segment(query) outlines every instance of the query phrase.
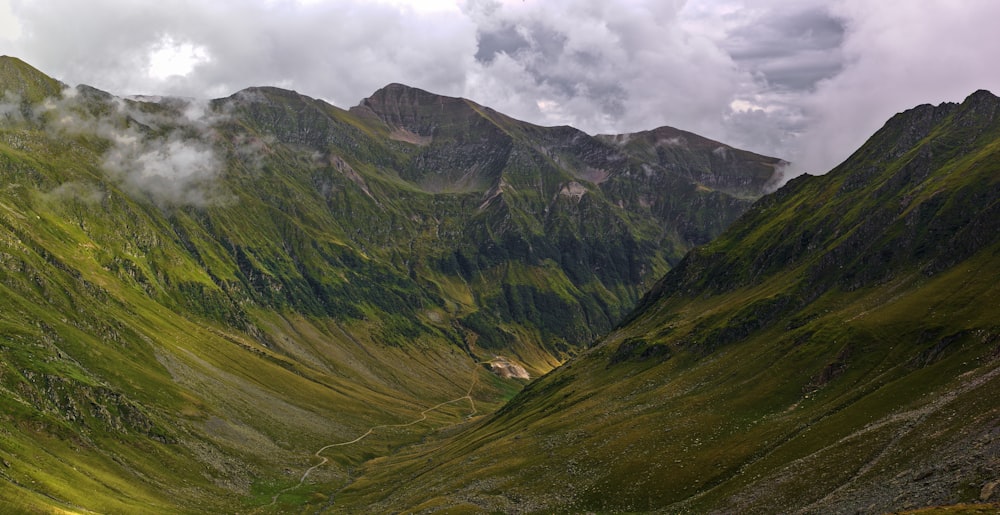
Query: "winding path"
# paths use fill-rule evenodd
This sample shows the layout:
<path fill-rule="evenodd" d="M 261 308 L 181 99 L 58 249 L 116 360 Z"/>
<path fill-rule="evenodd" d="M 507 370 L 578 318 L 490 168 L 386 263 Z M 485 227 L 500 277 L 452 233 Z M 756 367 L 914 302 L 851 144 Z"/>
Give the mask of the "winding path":
<path fill-rule="evenodd" d="M 425 409 L 419 413 L 419 417 L 407 423 L 395 424 L 384 424 L 373 426 L 364 433 L 353 440 L 325 445 L 317 450 L 313 455 L 322 461 L 305 470 L 297 484 L 284 489 L 276 493 L 272 498 L 270 503 L 261 508 L 269 507 L 276 504 L 278 497 L 303 485 L 310 474 L 315 470 L 329 463 L 329 458 L 321 454 L 325 451 L 332 448 L 349 446 L 357 443 L 374 433 L 377 429 L 402 428 L 411 426 L 427 420 L 427 414 L 444 406 L 465 400 L 469 401 L 472 411 L 465 418 L 470 418 L 478 413 L 475 402 L 471 394 L 478 382 L 478 366 L 490 361 L 476 362 L 473 370 L 471 383 L 465 395 L 446 401 Z"/>
<path fill-rule="evenodd" d="M 796 463 L 860 436 L 890 424 L 905 422 L 901 428 L 896 431 L 892 439 L 876 455 L 861 466 L 853 475 L 823 497 L 796 512 L 802 514 L 817 511 L 823 511 L 823 506 L 840 496 L 877 465 L 904 438 L 915 430 L 922 429 L 921 425 L 926 419 L 963 395 L 980 387 L 1000 375 L 1000 366 L 964 382 L 940 394 L 933 400 L 921 407 L 907 411 L 889 414 L 877 422 L 868 425 L 809 456 L 791 462 Z"/>

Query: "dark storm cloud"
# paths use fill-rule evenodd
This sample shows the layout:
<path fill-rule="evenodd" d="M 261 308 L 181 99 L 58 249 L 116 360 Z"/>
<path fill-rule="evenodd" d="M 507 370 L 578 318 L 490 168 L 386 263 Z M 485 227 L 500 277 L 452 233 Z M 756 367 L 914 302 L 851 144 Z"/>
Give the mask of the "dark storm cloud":
<path fill-rule="evenodd" d="M 761 73 L 769 85 L 785 89 L 798 90 L 813 88 L 818 81 L 835 76 L 844 67 L 840 49 L 843 43 L 845 32 L 844 22 L 830 14 L 827 9 L 820 7 L 807 7 L 800 10 L 795 9 L 770 11 L 766 15 L 747 20 L 740 26 L 731 31 L 722 45 L 741 67 Z"/>
<path fill-rule="evenodd" d="M 825 50 L 838 47 L 842 44 L 845 33 L 844 21 L 832 15 L 825 7 L 808 6 L 802 9 L 780 10 L 769 11 L 766 16 L 756 17 L 730 32 L 730 38 L 722 45 L 738 60 L 788 55 L 796 51 Z"/>
<path fill-rule="evenodd" d="M 517 27 L 512 24 L 506 24 L 494 30 L 480 30 L 477 34 L 477 50 L 475 56 L 476 60 L 484 64 L 491 64 L 497 54 L 503 53 L 507 55 L 514 55 L 519 51 L 530 46 L 528 40 L 520 34 Z"/>
<path fill-rule="evenodd" d="M 715 44 L 699 34 L 687 33 L 678 18 L 684 2 L 639 1 L 622 2 L 551 0 L 518 2 L 475 1 L 466 3 L 464 11 L 477 26 L 478 43 L 476 69 L 472 71 L 467 91 L 477 93 L 476 99 L 518 116 L 549 124 L 571 124 L 591 132 L 620 132 L 646 129 L 670 123 L 708 132 L 718 128 L 719 113 L 733 93 L 740 75 L 731 59 Z"/>
<path fill-rule="evenodd" d="M 569 35 L 558 28 L 533 21 L 519 24 L 504 23 L 496 30 L 483 30 L 478 34 L 479 46 L 476 57 L 479 62 L 487 67 L 492 64 L 497 55 L 501 53 L 522 65 L 528 77 L 536 86 L 549 87 L 560 98 L 578 99 L 583 98 L 591 102 L 603 113 L 611 117 L 620 117 L 625 111 L 624 102 L 627 95 L 620 83 L 612 78 L 599 76 L 588 71 L 608 68 L 610 63 L 604 62 L 605 56 L 593 49 L 583 48 L 568 48 Z"/>

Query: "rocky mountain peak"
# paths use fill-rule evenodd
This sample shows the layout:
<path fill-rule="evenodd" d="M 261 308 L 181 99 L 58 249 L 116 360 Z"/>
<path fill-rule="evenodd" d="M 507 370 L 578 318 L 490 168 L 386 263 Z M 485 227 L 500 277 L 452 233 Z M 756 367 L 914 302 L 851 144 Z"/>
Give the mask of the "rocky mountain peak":
<path fill-rule="evenodd" d="M 993 123 L 1000 99 L 987 90 L 978 90 L 967 97 L 961 104 L 946 102 L 937 105 L 923 104 L 897 114 L 890 119 L 858 152 L 862 154 L 868 147 L 876 153 L 886 154 L 891 157 L 899 157 L 917 145 L 937 127 L 951 117 L 956 124 L 965 128 L 977 127 L 981 130 Z M 978 134 L 963 134 L 967 138 L 975 138 Z"/>
<path fill-rule="evenodd" d="M 988 90 L 984 89 L 980 89 L 972 93 L 966 98 L 965 103 L 971 102 L 976 103 L 989 103 L 996 104 L 1000 103 L 1000 97 L 998 97 Z"/>
<path fill-rule="evenodd" d="M 440 95 L 417 88 L 397 83 L 392 83 L 378 90 L 350 110 L 358 114 L 371 113 L 393 128 L 401 128 L 424 137 L 432 136 L 441 119 L 470 116 L 475 114 L 465 99 Z"/>
<path fill-rule="evenodd" d="M 966 98 L 960 106 L 960 117 L 967 119 L 969 124 L 984 127 L 991 125 L 996 120 L 998 108 L 1000 108 L 1000 98 L 989 91 L 981 89 L 973 93 Z"/>
<path fill-rule="evenodd" d="M 668 126 L 663 126 L 655 129 L 627 134 L 596 136 L 599 140 L 609 143 L 650 163 L 658 163 L 667 170 L 701 186 L 743 198 L 757 198 L 767 191 L 788 163 L 781 159 L 761 155 L 729 146 L 694 133 Z"/>

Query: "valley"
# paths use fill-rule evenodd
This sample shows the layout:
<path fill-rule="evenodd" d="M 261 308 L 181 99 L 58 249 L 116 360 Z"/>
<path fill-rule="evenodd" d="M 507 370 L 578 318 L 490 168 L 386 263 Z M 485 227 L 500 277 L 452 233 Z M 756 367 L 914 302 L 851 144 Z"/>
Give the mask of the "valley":
<path fill-rule="evenodd" d="M 569 128 L 528 125 L 469 101 L 391 84 L 349 111 L 278 88 L 253 88 L 210 102 L 165 98 L 123 98 L 85 86 L 68 87 L 15 58 L 0 58 L 0 84 L 5 90 L 0 121 L 0 283 L 4 309 L 0 310 L 2 502 L 14 511 L 183 512 L 318 510 L 365 463 L 441 432 L 452 433 L 500 407 L 527 383 L 580 352 L 622 318 L 645 291 L 692 246 L 709 241 L 749 206 L 783 166 L 780 160 L 731 149 L 688 133 L 686 147 L 651 139 L 609 141 Z"/>
<path fill-rule="evenodd" d="M 895 116 L 847 161 L 824 176 L 802 176 L 761 200 L 716 240 L 691 252 L 641 299 L 638 309 L 594 347 L 532 383 L 496 413 L 459 434 L 372 463 L 339 497 L 345 503 L 389 512 L 404 506 L 416 511 L 752 513 L 876 513 L 926 509 L 926 513 L 985 512 L 998 509 L 993 486 L 1000 466 L 998 389 L 1000 385 L 1000 333 L 997 328 L 1000 185 L 998 97 L 980 90 L 961 103 L 918 107 Z M 419 486 L 386 489 L 387 482 L 398 477 L 419 478 Z"/>
<path fill-rule="evenodd" d="M 7 512 L 206 513 L 506 512 L 816 513 L 996 510 L 1000 497 L 1000 98 L 981 89 L 960 102 L 918 106 L 894 116 L 848 159 L 823 175 L 801 175 L 777 189 L 788 164 L 667 126 L 632 134 L 592 136 L 569 126 L 542 128 L 470 101 L 391 83 L 347 110 L 284 88 L 254 87 L 211 101 L 163 97 L 120 97 L 85 85 L 70 87 L 15 58 L 1 57 L 0 67 L 0 500 Z"/>

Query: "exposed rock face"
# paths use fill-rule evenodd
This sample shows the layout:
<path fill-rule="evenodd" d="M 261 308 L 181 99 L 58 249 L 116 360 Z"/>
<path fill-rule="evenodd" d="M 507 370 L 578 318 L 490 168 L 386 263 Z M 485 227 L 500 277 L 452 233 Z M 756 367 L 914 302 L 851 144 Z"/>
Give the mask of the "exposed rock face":
<path fill-rule="evenodd" d="M 665 126 L 656 129 L 630 134 L 597 136 L 602 140 L 614 143 L 626 151 L 641 158 L 659 165 L 697 184 L 737 196 L 757 198 L 789 163 L 781 160 L 734 148 L 687 131 Z"/>
<path fill-rule="evenodd" d="M 381 89 L 350 110 L 362 116 L 374 116 L 398 131 L 399 139 L 416 138 L 425 145 L 436 140 L 443 146 L 449 146 L 453 157 L 476 158 L 477 171 L 488 168 L 483 158 L 492 157 L 486 161 L 503 168 L 512 164 L 507 146 L 529 136 L 523 151 L 541 153 L 574 176 L 598 185 L 617 175 L 640 174 L 651 175 L 667 173 L 680 177 L 693 184 L 745 198 L 758 198 L 787 162 L 733 148 L 686 131 L 668 127 L 632 134 L 591 136 L 570 127 L 539 127 L 514 120 L 502 114 L 464 99 L 441 96 L 399 84 L 393 84 Z M 492 141 L 489 150 L 481 144 Z M 501 151 L 496 153 L 497 142 Z"/>
<path fill-rule="evenodd" d="M 625 210 L 647 212 L 680 235 L 684 246 L 703 244 L 729 224 L 752 200 L 761 196 L 787 163 L 782 160 L 739 150 L 685 131 L 667 127 L 636 134 L 593 137 L 571 127 L 541 127 L 519 121 L 465 99 L 445 97 L 395 83 L 380 90 L 350 110 L 358 116 L 378 119 L 388 126 L 396 139 L 415 141 L 423 146 L 399 175 L 431 192 L 481 192 L 488 196 L 503 181 L 522 194 L 513 205 L 509 202 L 501 203 L 535 218 L 554 207 L 545 203 L 564 188 L 574 189 L 572 198 L 579 198 L 585 191 L 568 184 L 582 180 L 585 190 L 600 191 L 602 200 Z M 525 193 L 539 194 L 541 198 L 529 199 Z"/>
<path fill-rule="evenodd" d="M 662 262 L 675 263 L 683 249 L 709 241 L 761 195 L 783 161 L 735 149 L 687 132 L 669 128 L 621 137 L 593 137 L 571 127 L 542 127 L 522 122 L 465 99 L 441 96 L 395 83 L 379 90 L 349 111 L 353 115 L 383 124 L 392 140 L 414 143 L 397 167 L 399 177 L 441 200 L 456 195 L 478 195 L 475 214 L 458 223 L 454 257 L 444 257 L 448 267 L 463 270 L 464 276 L 494 269 L 510 259 L 533 265 L 555 262 L 575 287 L 598 283 L 609 292 L 646 284 Z M 586 341 L 610 327 L 618 302 L 598 295 L 576 307 L 528 285 L 508 285 L 501 294 L 483 296 L 494 312 L 542 327 L 553 340 Z M 502 341 L 517 339 L 490 329 L 481 334 L 483 343 L 503 347 Z M 467 321 L 478 328 L 501 325 L 482 311 Z M 542 310 L 555 316 L 540 316 Z"/>
<path fill-rule="evenodd" d="M 502 356 L 496 356 L 489 364 L 493 372 L 499 376 L 506 379 L 513 379 L 531 380 L 530 374 L 522 366 L 513 362 L 507 358 Z"/>
<path fill-rule="evenodd" d="M 424 138 L 449 137 L 474 136 L 477 128 L 474 123 L 484 121 L 477 111 L 486 109 L 465 99 L 434 94 L 420 89 L 394 83 L 381 88 L 370 96 L 362 100 L 358 106 L 353 107 L 350 111 L 363 113 L 368 110 L 391 127 L 398 127 Z"/>
<path fill-rule="evenodd" d="M 982 488 L 980 492 L 979 500 L 984 502 L 993 500 L 994 496 L 997 491 L 997 487 L 1000 486 L 1000 480 L 995 481 L 991 481 L 985 484 Z"/>

